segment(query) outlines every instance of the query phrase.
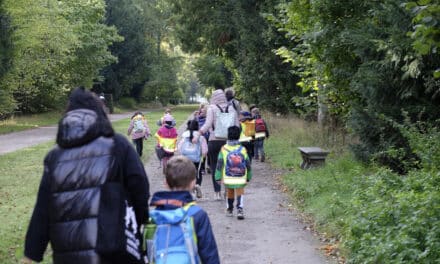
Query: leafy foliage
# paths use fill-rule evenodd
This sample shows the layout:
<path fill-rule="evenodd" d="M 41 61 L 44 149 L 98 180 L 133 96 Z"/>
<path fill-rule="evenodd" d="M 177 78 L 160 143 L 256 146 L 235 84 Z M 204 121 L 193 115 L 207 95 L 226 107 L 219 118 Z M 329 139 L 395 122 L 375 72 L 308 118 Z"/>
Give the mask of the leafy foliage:
<path fill-rule="evenodd" d="M 1 34 L 0 43 L 0 81 L 4 76 L 10 69 L 13 57 L 12 34 L 12 28 L 10 18 L 5 11 L 3 7 L 3 1 L 0 1 L 0 36 Z M 12 112 L 15 106 L 15 101 L 12 95 L 11 88 L 7 86 L 0 82 L 0 120 L 7 116 L 8 113 Z"/>
<path fill-rule="evenodd" d="M 29 2 L 25 1 L 14 1 L 6 0 L 4 4 L 5 8 L 10 15 L 14 30 L 13 34 L 14 58 L 12 67 L 3 80 L 7 89 L 13 91 L 14 97 L 18 104 L 18 108 L 24 112 L 33 112 L 42 111 L 56 107 L 64 98 L 67 90 L 78 85 L 89 86 L 98 75 L 98 71 L 105 65 L 116 60 L 107 49 L 109 44 L 119 40 L 114 28 L 105 27 L 102 23 L 105 10 L 103 1 L 66 1 L 42 0 Z"/>
<path fill-rule="evenodd" d="M 411 38 L 406 33 L 411 30 L 412 18 L 399 0 L 375 1 L 337 1 L 321 0 L 312 2 L 295 0 L 280 6 L 280 14 L 278 19 L 273 19 L 289 38 L 294 40 L 296 44 L 283 47 L 277 51 L 286 61 L 291 63 L 294 70 L 301 78 L 300 85 L 307 91 L 316 91 L 321 102 L 327 105 L 332 114 L 343 120 L 347 120 L 349 128 L 362 140 L 353 148 L 359 158 L 367 161 L 373 158 L 396 171 L 403 173 L 408 169 L 400 165 L 401 161 L 414 159 L 407 141 L 388 119 L 398 122 L 403 121 L 402 110 L 408 112 L 413 121 L 420 115 L 426 120 L 434 120 L 440 116 L 435 107 L 438 103 L 438 89 L 431 77 L 436 66 L 434 62 L 438 55 L 425 56 L 414 51 Z M 390 154 L 389 148 L 401 151 L 398 158 Z M 424 87 L 429 83 L 430 88 Z"/>
<path fill-rule="evenodd" d="M 293 95 L 300 93 L 296 86 L 297 78 L 290 73 L 290 66 L 282 61 L 273 51 L 275 47 L 288 42 L 278 30 L 266 20 L 263 14 L 272 12 L 278 1 L 235 1 L 227 0 L 221 1 L 192 0 L 188 1 L 169 1 L 174 14 L 175 32 L 185 51 L 198 52 L 212 56 L 218 56 L 222 58 L 222 62 L 232 74 L 233 82 L 238 98 L 245 102 L 258 104 L 262 107 L 284 112 L 294 108 L 294 104 L 290 101 Z M 217 76 L 211 71 L 207 71 L 211 74 L 205 74 L 202 78 Z M 220 76 L 224 72 L 219 68 L 216 73 Z M 229 78 L 226 74 L 226 86 Z"/>

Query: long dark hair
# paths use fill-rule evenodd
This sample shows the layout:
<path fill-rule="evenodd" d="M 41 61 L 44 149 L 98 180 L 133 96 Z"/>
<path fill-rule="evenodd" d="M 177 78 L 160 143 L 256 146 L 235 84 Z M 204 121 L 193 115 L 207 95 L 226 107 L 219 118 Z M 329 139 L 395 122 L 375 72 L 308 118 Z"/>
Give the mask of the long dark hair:
<path fill-rule="evenodd" d="M 187 122 L 187 128 L 190 132 L 190 140 L 191 142 L 194 136 L 193 135 L 194 130 L 195 131 L 198 131 L 199 129 L 199 125 L 197 120 L 193 119 Z"/>

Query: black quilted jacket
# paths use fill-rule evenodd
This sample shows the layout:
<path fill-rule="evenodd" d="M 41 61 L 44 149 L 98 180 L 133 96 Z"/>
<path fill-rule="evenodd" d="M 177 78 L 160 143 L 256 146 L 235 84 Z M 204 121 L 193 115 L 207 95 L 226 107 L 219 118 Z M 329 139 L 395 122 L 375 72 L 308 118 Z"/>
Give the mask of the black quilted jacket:
<path fill-rule="evenodd" d="M 58 146 L 48 153 L 44 162 L 44 171 L 40 186 L 36 204 L 26 237 L 25 250 L 25 256 L 40 262 L 49 241 L 53 250 L 53 263 L 87 263 L 94 264 L 111 263 L 102 259 L 95 251 L 97 240 L 97 217 L 99 209 L 100 187 L 111 173 L 123 174 L 125 188 L 131 196 L 137 219 L 139 223 L 145 223 L 148 218 L 148 205 L 149 191 L 148 181 L 143 166 L 136 153 L 128 141 L 123 136 L 104 137 L 96 123 L 96 112 L 84 109 L 79 109 L 67 113 L 60 123 L 57 139 Z"/>

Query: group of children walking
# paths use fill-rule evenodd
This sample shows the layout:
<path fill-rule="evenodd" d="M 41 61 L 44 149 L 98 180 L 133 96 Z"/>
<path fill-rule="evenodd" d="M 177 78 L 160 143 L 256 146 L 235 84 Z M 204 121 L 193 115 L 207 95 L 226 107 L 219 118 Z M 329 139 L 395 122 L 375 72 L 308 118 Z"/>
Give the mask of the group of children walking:
<path fill-rule="evenodd" d="M 196 254 L 201 263 L 219 263 L 217 247 L 208 217 L 205 211 L 194 204 L 195 198 L 203 198 L 201 186 L 204 173 L 208 173 L 210 167 L 217 199 L 222 200 L 219 190 L 221 185 L 225 187 L 226 209 L 226 215 L 233 217 L 235 208 L 237 219 L 241 220 L 245 219 L 243 206 L 244 190 L 246 185 L 252 178 L 251 159 L 265 162 L 264 140 L 269 137 L 267 125 L 261 116 L 258 108 L 253 107 L 246 111 L 239 111 L 239 125 L 234 125 L 227 127 L 227 139 L 221 145 L 219 151 L 214 160 L 213 155 L 208 155 L 208 141 L 213 130 L 206 131 L 200 130 L 206 123 L 207 105 L 203 105 L 194 114 L 193 118 L 188 121 L 186 131 L 181 135 L 181 139 L 177 143 L 177 132 L 174 119 L 169 111 L 158 121 L 159 129 L 155 135 L 157 142 L 156 150 L 163 152 L 158 157 L 163 159 L 167 157 L 167 163 L 163 164 L 163 171 L 169 191 L 155 193 L 151 200 L 151 205 L 156 207 L 150 215 L 156 224 L 163 224 L 163 222 L 176 221 L 175 214 L 168 220 L 169 212 L 183 211 L 183 215 L 179 221 L 184 222 L 184 215 L 191 216 L 194 220 L 192 224 L 196 240 Z M 136 112 L 132 117 L 128 131 L 131 135 L 139 155 L 142 156 L 142 141 L 151 135 L 146 121 L 142 113 Z M 155 244 L 155 252 L 161 245 Z M 175 153 L 181 154 L 173 157 Z M 156 258 L 161 258 L 159 253 Z M 189 245 L 187 241 L 182 243 Z M 156 231 L 156 235 L 161 232 Z M 185 233 L 180 236 L 185 237 Z"/>

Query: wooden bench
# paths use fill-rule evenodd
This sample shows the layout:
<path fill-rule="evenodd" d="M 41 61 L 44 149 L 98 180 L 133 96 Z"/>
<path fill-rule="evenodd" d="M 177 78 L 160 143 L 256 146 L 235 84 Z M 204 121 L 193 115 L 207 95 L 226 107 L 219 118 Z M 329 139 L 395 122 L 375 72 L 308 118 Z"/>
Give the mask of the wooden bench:
<path fill-rule="evenodd" d="M 329 152 L 322 149 L 318 147 L 299 147 L 298 150 L 300 151 L 303 160 L 300 166 L 302 170 L 303 169 L 308 169 L 310 168 L 324 165 L 326 157 L 329 153 Z"/>

